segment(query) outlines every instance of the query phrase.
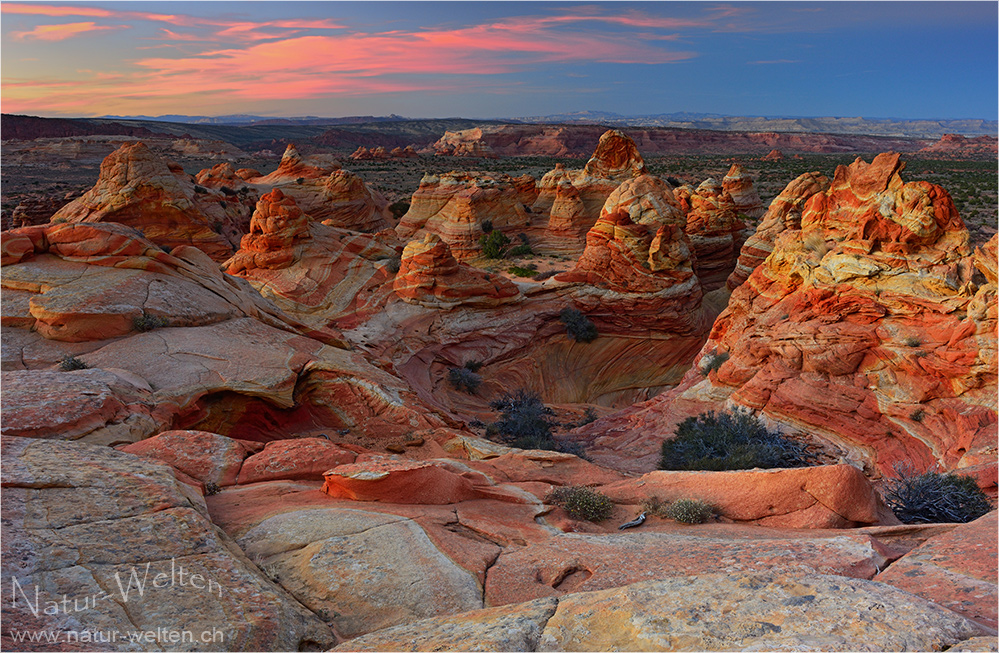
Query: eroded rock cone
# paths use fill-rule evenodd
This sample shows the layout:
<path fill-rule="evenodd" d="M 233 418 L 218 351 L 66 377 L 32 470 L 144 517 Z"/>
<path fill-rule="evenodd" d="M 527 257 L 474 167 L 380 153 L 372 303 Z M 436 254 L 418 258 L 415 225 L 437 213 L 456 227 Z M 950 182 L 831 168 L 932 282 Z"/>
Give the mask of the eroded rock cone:
<path fill-rule="evenodd" d="M 751 176 L 738 164 L 733 164 L 724 178 L 722 183 L 723 191 L 731 197 L 737 212 L 752 218 L 759 218 L 764 214 L 765 210 Z"/>
<path fill-rule="evenodd" d="M 519 298 L 520 292 L 514 284 L 499 275 L 491 276 L 467 265 L 461 264 L 453 257 L 446 243 L 438 236 L 428 233 L 423 240 L 410 242 L 403 251 L 399 271 L 393 282 L 393 288 L 396 294 L 405 301 L 430 307 L 444 308 L 459 305 L 480 306 L 496 306 Z"/>
<path fill-rule="evenodd" d="M 723 285 L 734 267 L 742 241 L 742 233 L 746 227 L 739 217 L 732 199 L 715 179 L 707 178 L 694 192 L 678 189 L 690 206 L 687 216 L 686 231 L 690 239 L 695 255 L 695 270 L 706 290 L 712 290 Z"/>
<path fill-rule="evenodd" d="M 801 228 L 801 215 L 806 201 L 813 195 L 828 190 L 830 182 L 824 175 L 810 171 L 801 175 L 790 183 L 772 202 L 755 233 L 746 240 L 742 247 L 736 267 L 726 282 L 730 290 L 740 286 L 757 266 L 772 252 L 774 242 L 778 235 L 788 229 L 796 230 Z"/>
<path fill-rule="evenodd" d="M 156 244 L 171 249 L 179 245 L 194 245 L 219 262 L 231 255 L 243 232 L 238 225 L 246 219 L 247 208 L 219 192 L 196 186 L 178 165 L 160 158 L 141 142 L 125 144 L 102 161 L 98 181 L 92 189 L 52 215 L 53 222 L 116 222 L 136 228 Z"/>

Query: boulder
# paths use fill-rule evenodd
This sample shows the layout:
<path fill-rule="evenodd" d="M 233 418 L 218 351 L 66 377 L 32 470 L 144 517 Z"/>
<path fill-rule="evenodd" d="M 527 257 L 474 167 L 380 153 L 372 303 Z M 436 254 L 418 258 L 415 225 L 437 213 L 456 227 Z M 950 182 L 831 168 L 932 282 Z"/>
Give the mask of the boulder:
<path fill-rule="evenodd" d="M 120 447 L 119 450 L 155 461 L 165 463 L 204 484 L 212 483 L 219 487 L 234 485 L 244 460 L 249 453 L 245 447 L 237 441 L 214 433 L 186 430 L 188 431 L 167 431 L 138 442 Z"/>
<path fill-rule="evenodd" d="M 268 442 L 261 451 L 254 453 L 244 460 L 240 469 L 237 482 L 243 484 L 280 480 L 293 480 L 322 481 L 324 473 L 340 465 L 354 462 L 357 454 L 338 445 L 325 438 L 296 438 Z"/>

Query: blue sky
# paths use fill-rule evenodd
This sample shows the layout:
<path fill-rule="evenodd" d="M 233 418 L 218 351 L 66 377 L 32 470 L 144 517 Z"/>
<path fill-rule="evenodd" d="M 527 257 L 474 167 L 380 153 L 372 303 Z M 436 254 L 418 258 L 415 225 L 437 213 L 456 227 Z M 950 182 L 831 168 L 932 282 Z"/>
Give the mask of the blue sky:
<path fill-rule="evenodd" d="M 511 117 L 591 110 L 633 115 L 684 111 L 740 115 L 843 116 L 911 118 L 999 118 L 999 2 L 444 2 L 6 2 L 2 3 L 2 103 L 4 112 L 62 116 L 252 113 L 279 116 L 404 115 L 414 117 Z"/>

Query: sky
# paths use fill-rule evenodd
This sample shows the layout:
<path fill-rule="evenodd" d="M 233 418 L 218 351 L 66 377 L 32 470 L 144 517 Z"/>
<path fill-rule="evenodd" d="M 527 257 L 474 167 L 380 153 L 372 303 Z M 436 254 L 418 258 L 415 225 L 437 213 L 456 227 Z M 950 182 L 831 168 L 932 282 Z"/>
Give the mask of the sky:
<path fill-rule="evenodd" d="M 400 115 L 410 117 L 509 118 L 584 111 L 604 111 L 627 115 L 687 112 L 732 115 L 936 119 L 999 119 L 999 2 L 256 2 L 252 1 L 94 2 L 4 2 L 0 6 L 0 106 L 3 112 L 53 117 L 163 114 L 297 116 Z"/>

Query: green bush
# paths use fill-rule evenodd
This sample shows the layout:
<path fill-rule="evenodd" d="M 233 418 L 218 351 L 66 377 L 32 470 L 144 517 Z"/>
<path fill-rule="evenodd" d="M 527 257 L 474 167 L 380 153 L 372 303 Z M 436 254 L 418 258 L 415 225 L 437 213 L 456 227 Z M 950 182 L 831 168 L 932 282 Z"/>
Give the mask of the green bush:
<path fill-rule="evenodd" d="M 165 318 L 161 316 L 155 316 L 143 311 L 142 315 L 138 316 L 133 319 L 133 327 L 135 331 L 142 332 L 147 332 L 157 328 L 165 327 L 169 325 L 169 321 Z"/>
<path fill-rule="evenodd" d="M 533 255 L 533 251 L 530 245 L 522 244 L 523 245 L 518 245 L 510 249 L 507 253 L 507 257 L 514 258 L 514 257 L 527 256 Z"/>
<path fill-rule="evenodd" d="M 613 504 L 608 496 L 583 486 L 566 486 L 553 489 L 545 498 L 546 502 L 558 506 L 564 510 L 572 517 L 577 520 L 600 521 L 608 518 L 613 510 Z"/>
<path fill-rule="evenodd" d="M 62 371 L 72 371 L 86 369 L 90 368 L 85 362 L 73 356 L 69 355 L 60 360 L 59 369 Z"/>
<path fill-rule="evenodd" d="M 528 268 L 517 266 L 511 266 L 508 270 L 508 272 L 515 275 L 519 277 L 534 277 L 536 274 L 536 270 Z"/>
<path fill-rule="evenodd" d="M 569 337 L 578 342 L 589 343 L 599 335 L 595 326 L 582 312 L 577 309 L 571 308 L 564 308 L 560 314 L 560 321 L 566 326 L 566 330 Z"/>
<path fill-rule="evenodd" d="M 510 242 L 509 238 L 501 232 L 496 230 L 493 230 L 488 233 L 481 236 L 479 241 L 483 254 L 486 258 L 495 259 L 502 258 L 506 247 Z"/>
<path fill-rule="evenodd" d="M 664 512 L 665 517 L 681 523 L 692 524 L 705 523 L 713 514 L 713 508 L 708 504 L 699 500 L 683 498 L 675 501 L 666 508 Z"/>
<path fill-rule="evenodd" d="M 647 514 L 663 518 L 667 518 L 666 512 L 670 505 L 669 502 L 662 500 L 659 496 L 651 495 L 641 502 L 641 511 Z"/>
<path fill-rule="evenodd" d="M 738 412 L 717 414 L 709 413 L 685 419 L 676 429 L 674 438 L 663 442 L 658 469 L 671 470 L 724 470 L 807 466 L 814 457 L 805 446 L 767 429 L 759 420 L 750 414 Z"/>
<path fill-rule="evenodd" d="M 448 379 L 451 386 L 468 394 L 475 395 L 482 381 L 481 376 L 477 374 L 469 369 L 464 368 L 451 368 L 448 372 Z"/>
<path fill-rule="evenodd" d="M 394 218 L 399 219 L 409 211 L 410 203 L 401 199 L 400 201 L 395 202 L 388 207 Z"/>
<path fill-rule="evenodd" d="M 463 366 L 466 369 L 472 372 L 478 372 L 481 368 L 484 362 L 474 360 L 470 360 L 465 362 Z"/>
<path fill-rule="evenodd" d="M 991 510 L 990 501 L 971 476 L 931 471 L 918 475 L 910 475 L 900 468 L 896 468 L 899 477 L 889 482 L 885 490 L 885 501 L 902 523 L 966 523 L 982 516 Z"/>

